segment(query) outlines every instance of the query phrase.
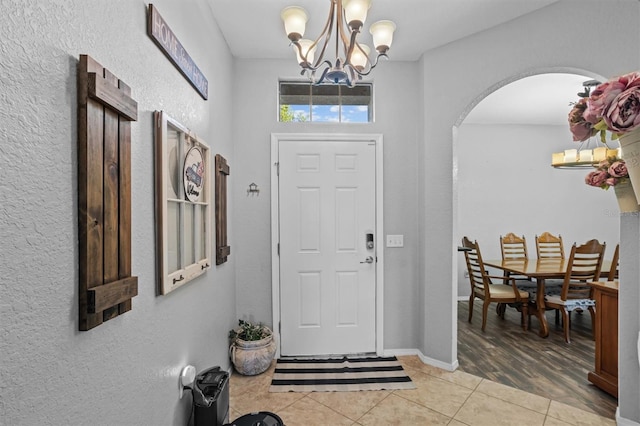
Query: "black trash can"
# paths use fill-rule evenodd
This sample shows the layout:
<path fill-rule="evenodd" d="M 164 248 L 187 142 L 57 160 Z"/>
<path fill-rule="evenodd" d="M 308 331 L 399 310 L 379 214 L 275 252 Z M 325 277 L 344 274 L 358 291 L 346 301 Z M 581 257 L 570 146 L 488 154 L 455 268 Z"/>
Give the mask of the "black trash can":
<path fill-rule="evenodd" d="M 195 385 L 193 389 L 194 414 L 194 426 L 221 426 L 228 421 L 229 401 L 229 374 L 218 367 L 213 367 L 198 374 L 195 380 Z"/>
<path fill-rule="evenodd" d="M 224 426 L 285 426 L 280 417 L 274 413 L 263 411 L 247 414 L 240 417 L 231 423 Z"/>

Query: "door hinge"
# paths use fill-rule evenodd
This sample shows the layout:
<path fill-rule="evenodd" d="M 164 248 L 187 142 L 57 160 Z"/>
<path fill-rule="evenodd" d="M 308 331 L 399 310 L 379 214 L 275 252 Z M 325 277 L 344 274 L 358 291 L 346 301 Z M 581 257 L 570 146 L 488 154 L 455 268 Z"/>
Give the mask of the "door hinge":
<path fill-rule="evenodd" d="M 274 165 L 276 168 L 276 173 L 278 177 L 279 175 L 279 162 L 275 162 L 277 163 L 274 163 Z"/>
<path fill-rule="evenodd" d="M 281 322 L 279 322 L 278 325 L 278 334 L 281 334 Z"/>
<path fill-rule="evenodd" d="M 280 243 L 277 243 L 277 254 L 279 257 L 280 253 Z"/>

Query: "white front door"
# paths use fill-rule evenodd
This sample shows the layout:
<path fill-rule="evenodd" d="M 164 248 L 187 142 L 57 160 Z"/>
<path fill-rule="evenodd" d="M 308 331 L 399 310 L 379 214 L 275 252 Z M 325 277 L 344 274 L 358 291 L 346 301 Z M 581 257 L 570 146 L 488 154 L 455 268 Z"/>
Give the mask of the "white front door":
<path fill-rule="evenodd" d="M 312 355 L 375 352 L 376 348 L 376 180 L 376 144 L 372 141 L 279 141 L 279 206 L 281 355 Z"/>

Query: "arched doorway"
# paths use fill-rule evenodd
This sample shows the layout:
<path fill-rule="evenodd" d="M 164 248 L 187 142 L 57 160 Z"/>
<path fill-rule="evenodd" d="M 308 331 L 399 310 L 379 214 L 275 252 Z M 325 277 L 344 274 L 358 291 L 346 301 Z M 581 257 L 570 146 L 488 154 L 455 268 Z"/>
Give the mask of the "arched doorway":
<path fill-rule="evenodd" d="M 484 258 L 500 258 L 499 236 L 511 232 L 527 237 L 530 252 L 535 256 L 534 236 L 546 231 L 562 235 L 568 248 L 574 241 L 580 243 L 595 237 L 613 247 L 619 240 L 619 218 L 614 194 L 584 185 L 585 170 L 556 170 L 550 167 L 551 153 L 573 147 L 566 119 L 570 107 L 568 102 L 575 102 L 584 81 L 595 77 L 584 74 L 553 73 L 525 76 L 519 80 L 503 82 L 500 88 L 483 96 L 461 120 L 454 130 L 454 161 L 456 173 L 453 192 L 457 197 L 457 242 L 464 235 L 479 242 Z M 505 357 L 514 357 L 503 364 L 507 370 L 512 366 L 528 367 L 530 372 L 541 373 L 528 384 L 515 378 L 510 371 L 487 372 L 487 378 L 549 397 L 553 391 L 553 377 L 541 367 L 536 369 L 534 364 L 558 362 L 556 354 L 567 349 L 550 316 L 551 336 L 543 340 L 534 332 L 523 333 L 519 326 L 519 314 L 514 311 L 507 314 L 507 324 L 497 322 L 484 336 L 480 331 L 480 315 L 474 315 L 474 323 L 467 328 L 466 315 L 459 315 L 459 331 L 458 358 L 461 370 L 479 375 L 488 358 L 498 357 L 497 368 Z M 465 275 L 464 258 L 461 253 L 458 257 L 458 288 L 459 304 L 467 304 L 470 285 Z M 617 402 L 594 388 L 593 397 L 604 399 L 591 404 L 602 408 L 600 414 L 611 417 Z M 484 361 L 473 365 L 463 339 L 479 339 L 472 344 L 475 356 L 485 348 Z M 567 400 L 575 401 L 579 392 L 583 404 L 589 405 L 589 390 L 577 388 L 573 395 L 567 395 Z M 582 351 L 589 351 L 590 322 L 585 320 L 585 344 Z M 530 345 L 522 354 L 508 347 L 519 339 L 522 346 Z M 556 350 L 550 349 L 552 343 L 562 345 Z M 536 332 L 539 326 L 534 318 L 532 326 Z M 573 371 L 570 375 L 579 377 L 581 373 Z M 598 227 L 592 226 L 597 215 Z M 584 372 L 585 387 L 589 386 Z M 538 103 L 537 109 L 528 108 Z"/>

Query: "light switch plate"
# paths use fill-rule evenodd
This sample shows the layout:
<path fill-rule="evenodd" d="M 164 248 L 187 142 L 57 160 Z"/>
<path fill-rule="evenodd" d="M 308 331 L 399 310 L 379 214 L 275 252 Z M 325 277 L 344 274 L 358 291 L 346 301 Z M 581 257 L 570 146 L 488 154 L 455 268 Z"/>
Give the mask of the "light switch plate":
<path fill-rule="evenodd" d="M 404 246 L 403 235 L 387 235 L 386 238 L 386 247 L 394 248 L 398 247 L 402 247 Z"/>

